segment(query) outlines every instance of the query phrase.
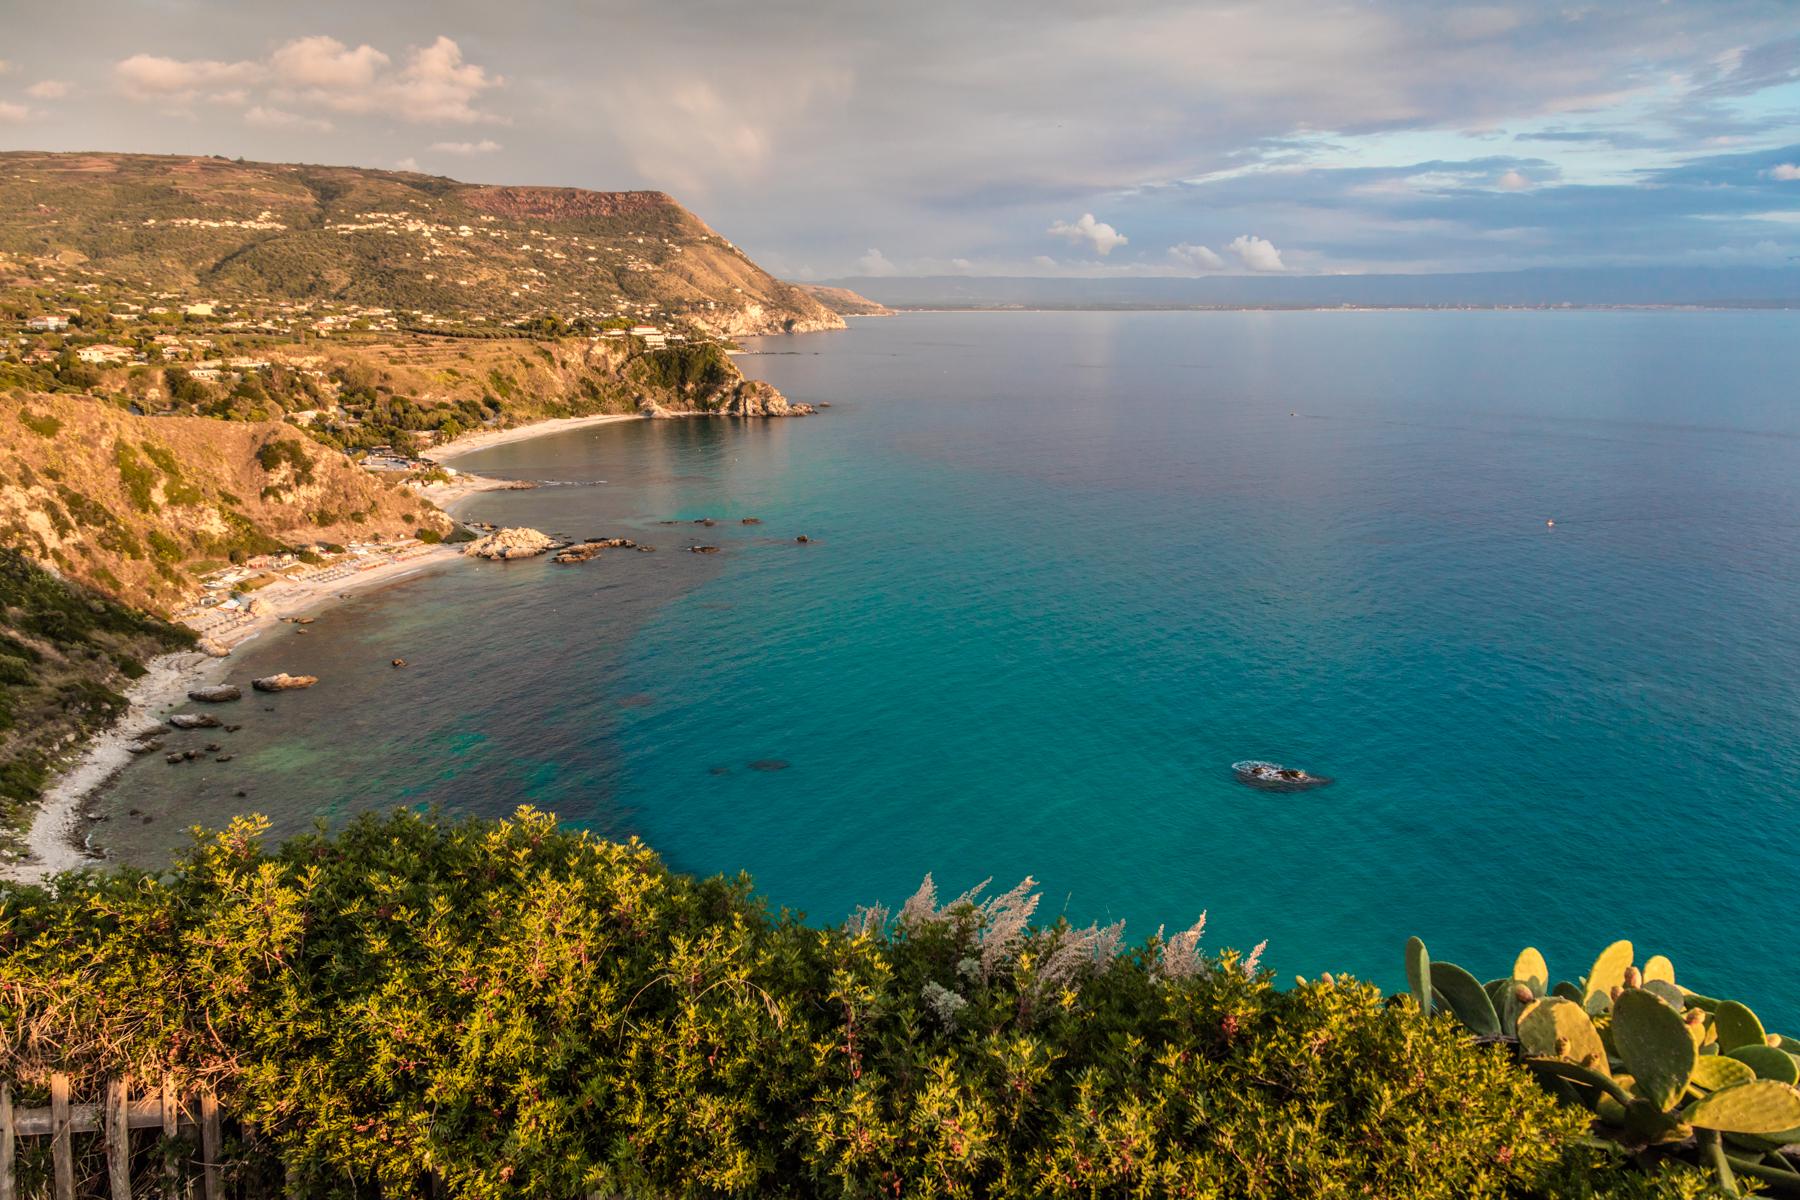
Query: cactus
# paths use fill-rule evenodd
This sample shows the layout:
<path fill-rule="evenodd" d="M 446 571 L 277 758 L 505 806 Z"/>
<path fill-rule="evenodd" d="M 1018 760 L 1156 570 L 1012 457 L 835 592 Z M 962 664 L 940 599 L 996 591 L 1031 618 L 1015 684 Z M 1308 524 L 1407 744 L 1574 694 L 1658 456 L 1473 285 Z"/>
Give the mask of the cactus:
<path fill-rule="evenodd" d="M 1800 1063 L 1791 1055 L 1780 1049 L 1766 1045 L 1744 1045 L 1726 1052 L 1727 1056 L 1748 1066 L 1758 1078 L 1774 1080 L 1790 1084 L 1800 1083 Z"/>
<path fill-rule="evenodd" d="M 1425 945 L 1415 937 L 1407 945 L 1408 974 L 1423 1010 L 1430 1012 L 1433 1000 L 1480 1038 L 1514 1038 L 1524 1064 L 1557 1096 L 1593 1112 L 1596 1132 L 1647 1162 L 1677 1154 L 1714 1171 L 1721 1192 L 1737 1196 L 1736 1176 L 1742 1175 L 1787 1194 L 1800 1195 L 1800 1151 L 1789 1153 L 1800 1140 L 1800 1041 L 1767 1033 L 1755 1014 L 1742 1003 L 1705 996 L 1676 985 L 1673 963 L 1659 954 L 1637 968 L 1629 941 L 1608 945 L 1579 985 L 1561 981 L 1545 991 L 1548 969 L 1538 951 L 1527 949 L 1514 962 L 1512 976 L 1483 983 L 1451 963 L 1432 963 Z"/>
<path fill-rule="evenodd" d="M 1661 1110 L 1668 1110 L 1684 1095 L 1699 1055 L 1681 1015 L 1650 992 L 1636 989 L 1624 991 L 1613 1005 L 1611 1028 L 1614 1046 L 1634 1078 L 1634 1090 Z"/>
<path fill-rule="evenodd" d="M 1633 948 L 1631 942 L 1621 940 L 1612 944 L 1602 951 L 1587 976 L 1581 1002 L 1583 1007 L 1591 1014 L 1598 1014 L 1610 1010 L 1613 990 L 1624 988 L 1627 973 L 1633 961 Z"/>
<path fill-rule="evenodd" d="M 1461 967 L 1445 962 L 1429 964 L 1429 972 L 1434 998 L 1455 1015 L 1462 1023 L 1480 1036 L 1495 1036 L 1501 1032 L 1501 1024 L 1491 999 L 1481 983 Z"/>
<path fill-rule="evenodd" d="M 1800 1126 L 1800 1090 L 1789 1084 L 1772 1080 L 1758 1079 L 1713 1092 L 1689 1105 L 1683 1114 L 1686 1121 L 1697 1128 L 1744 1134 L 1773 1134 Z"/>
<path fill-rule="evenodd" d="M 1734 1001 L 1723 1001 L 1718 1003 L 1713 1015 L 1713 1024 L 1721 1050 L 1728 1051 L 1750 1045 L 1765 1046 L 1767 1037 L 1761 1022 L 1747 1006 Z"/>
<path fill-rule="evenodd" d="M 1430 958 L 1424 943 L 1415 936 L 1408 940 L 1405 950 L 1406 971 L 1411 992 L 1421 1012 L 1429 1016 L 1432 1011 L 1432 990 Z"/>

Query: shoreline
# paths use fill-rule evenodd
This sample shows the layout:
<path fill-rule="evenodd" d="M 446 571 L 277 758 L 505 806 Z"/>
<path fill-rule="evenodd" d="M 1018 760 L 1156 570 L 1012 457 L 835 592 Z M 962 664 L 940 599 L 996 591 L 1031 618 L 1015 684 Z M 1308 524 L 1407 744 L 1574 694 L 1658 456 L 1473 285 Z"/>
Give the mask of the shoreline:
<path fill-rule="evenodd" d="M 94 735 L 44 789 L 38 807 L 23 839 L 26 856 L 0 866 L 0 879 L 18 883 L 38 883 L 55 874 L 106 862 L 88 844 L 97 820 L 88 816 L 90 800 L 134 759 L 127 747 L 137 741 L 134 732 L 188 704 L 188 690 L 223 681 L 234 666 L 229 654 L 292 616 L 316 613 L 351 592 L 407 579 L 462 558 L 456 545 L 427 546 L 341 578 L 298 580 L 271 585 L 257 596 L 268 604 L 242 625 L 205 636 L 227 650 L 223 657 L 192 649 L 155 657 L 146 663 L 147 673 L 125 689 L 130 706 L 122 717 Z"/>
<path fill-rule="evenodd" d="M 464 434 L 425 453 L 421 457 L 439 463 L 476 451 L 559 432 L 601 424 L 650 419 L 640 413 L 610 414 L 565 418 L 553 418 L 498 430 L 481 431 Z M 490 481 L 501 486 L 507 486 L 499 481 Z M 493 490 L 488 487 L 471 490 Z"/>

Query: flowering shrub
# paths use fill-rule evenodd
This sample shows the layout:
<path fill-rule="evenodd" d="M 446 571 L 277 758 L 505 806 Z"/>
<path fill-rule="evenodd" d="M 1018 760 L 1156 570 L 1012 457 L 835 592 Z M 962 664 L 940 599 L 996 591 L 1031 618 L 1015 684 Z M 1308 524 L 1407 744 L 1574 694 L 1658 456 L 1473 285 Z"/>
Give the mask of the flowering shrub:
<path fill-rule="evenodd" d="M 228 1110 L 255 1133 L 240 1170 L 317 1195 L 413 1195 L 433 1183 L 451 1196 L 1266 1197 L 1684 1196 L 1701 1194 L 1697 1175 L 1629 1175 L 1580 1141 L 1586 1121 L 1558 1106 L 1504 1055 L 1353 980 L 1318 981 L 1279 991 L 1235 954 L 1202 955 L 1199 929 L 1122 951 L 1119 928 L 1032 927 L 1030 884 L 984 902 L 974 893 L 941 908 L 929 883 L 897 916 L 865 910 L 844 930 L 814 928 L 768 911 L 743 880 L 699 880 L 668 871 L 648 849 L 558 829 L 550 816 L 522 808 L 513 820 L 448 822 L 409 814 L 357 820 L 340 834 L 299 837 L 271 854 L 248 819 L 203 840 L 170 874 L 82 874 L 0 893 L 0 1047 L 8 1074 L 30 1090 L 52 1069 L 216 1085 Z"/>

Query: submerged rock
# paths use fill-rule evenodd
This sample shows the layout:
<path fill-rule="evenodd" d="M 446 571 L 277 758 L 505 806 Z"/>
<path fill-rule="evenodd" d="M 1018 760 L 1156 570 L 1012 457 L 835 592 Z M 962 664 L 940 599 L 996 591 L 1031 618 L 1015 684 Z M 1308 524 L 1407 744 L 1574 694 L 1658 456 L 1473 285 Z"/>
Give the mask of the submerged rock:
<path fill-rule="evenodd" d="M 720 552 L 720 547 L 712 545 L 694 545 L 689 548 L 692 553 L 703 554 L 710 554 Z"/>
<path fill-rule="evenodd" d="M 761 772 L 773 772 L 786 769 L 791 765 L 787 760 L 777 759 L 759 759 L 747 764 L 750 769 Z"/>
<path fill-rule="evenodd" d="M 1239 782 L 1265 791 L 1288 792 L 1307 790 L 1328 785 L 1332 782 L 1331 778 L 1313 775 L 1303 770 L 1285 767 L 1279 764 L 1258 760 L 1246 760 L 1232 764 L 1233 773 Z"/>
<path fill-rule="evenodd" d="M 297 676 L 283 672 L 273 675 L 255 679 L 252 685 L 256 690 L 264 692 L 275 692 L 308 688 L 316 684 L 318 680 L 316 676 L 303 675 Z"/>

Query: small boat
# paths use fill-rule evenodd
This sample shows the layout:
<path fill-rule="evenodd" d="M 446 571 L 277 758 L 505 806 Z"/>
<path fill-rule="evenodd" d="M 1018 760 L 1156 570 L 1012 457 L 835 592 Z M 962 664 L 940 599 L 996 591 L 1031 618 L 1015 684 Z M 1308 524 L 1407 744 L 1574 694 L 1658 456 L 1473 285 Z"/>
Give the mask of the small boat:
<path fill-rule="evenodd" d="M 1238 782 L 1261 790 L 1279 792 L 1294 792 L 1325 786 L 1332 782 L 1331 778 L 1313 775 L 1303 770 L 1261 760 L 1244 760 L 1232 764 L 1231 768 Z"/>

